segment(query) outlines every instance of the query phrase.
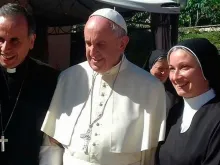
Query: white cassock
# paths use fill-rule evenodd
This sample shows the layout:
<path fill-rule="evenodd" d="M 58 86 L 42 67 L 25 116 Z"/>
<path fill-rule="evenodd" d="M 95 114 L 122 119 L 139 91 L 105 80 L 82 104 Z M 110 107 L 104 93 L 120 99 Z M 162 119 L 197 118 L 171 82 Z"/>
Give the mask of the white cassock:
<path fill-rule="evenodd" d="M 166 102 L 164 87 L 158 80 L 145 71 L 130 62 L 123 56 L 122 62 L 117 65 L 107 72 L 103 74 L 98 74 L 91 69 L 87 61 L 72 67 L 61 73 L 57 87 L 52 101 L 42 127 L 42 131 L 62 144 L 64 148 L 64 153 L 59 152 L 54 152 L 53 146 L 42 146 L 42 151 L 40 155 L 40 165 L 61 165 L 63 160 L 63 165 L 132 165 L 151 164 L 154 156 L 151 152 L 157 146 L 157 142 L 164 139 L 166 112 L 165 102 Z M 91 134 L 91 138 L 88 142 L 80 136 L 85 134 L 92 122 L 94 123 Z M 99 121 L 94 122 L 98 117 L 102 112 L 103 114 Z M 88 145 L 87 152 L 83 149 L 86 143 Z"/>

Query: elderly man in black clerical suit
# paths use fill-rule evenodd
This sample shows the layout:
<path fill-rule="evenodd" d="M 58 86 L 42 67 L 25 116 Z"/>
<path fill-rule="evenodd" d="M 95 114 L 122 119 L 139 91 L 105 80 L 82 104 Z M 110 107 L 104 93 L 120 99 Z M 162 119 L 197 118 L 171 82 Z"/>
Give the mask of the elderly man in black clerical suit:
<path fill-rule="evenodd" d="M 40 130 L 41 125 L 50 102 L 56 85 L 56 81 L 59 73 L 50 67 L 38 61 L 33 59 L 28 56 L 29 51 L 34 47 L 35 36 L 35 24 L 31 14 L 23 7 L 17 4 L 8 3 L 0 8 L 0 86 L 0 145 L 1 143 L 0 152 L 0 165 L 39 165 L 38 160 L 40 148 L 42 141 L 42 134 Z"/>

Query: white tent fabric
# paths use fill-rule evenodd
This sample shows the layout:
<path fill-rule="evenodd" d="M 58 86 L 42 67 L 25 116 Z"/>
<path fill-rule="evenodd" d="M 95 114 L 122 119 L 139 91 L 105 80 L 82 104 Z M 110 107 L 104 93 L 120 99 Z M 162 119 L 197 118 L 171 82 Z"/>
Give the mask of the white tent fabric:
<path fill-rule="evenodd" d="M 50 26 L 64 26 L 76 24 L 85 22 L 88 18 L 91 13 L 98 9 L 107 7 L 111 8 L 116 7 L 116 10 L 122 14 L 127 15 L 133 10 L 140 11 L 145 11 L 153 13 L 166 14 L 179 14 L 180 10 L 179 3 L 175 2 L 175 0 L 64 0 L 42 0 L 44 1 L 36 0 L 31 0 L 30 6 L 32 7 L 34 12 L 36 16 L 40 17 Z M 0 6 L 8 2 L 13 2 L 13 0 L 0 0 Z M 23 4 L 29 3 L 22 0 L 16 0 Z"/>
<path fill-rule="evenodd" d="M 176 14 L 180 13 L 180 9 L 179 4 L 172 0 L 95 0 L 102 3 L 104 3 L 115 6 L 116 7 L 120 7 L 129 9 L 134 10 L 141 11 L 145 11 L 153 13 L 161 13 L 172 14 Z"/>

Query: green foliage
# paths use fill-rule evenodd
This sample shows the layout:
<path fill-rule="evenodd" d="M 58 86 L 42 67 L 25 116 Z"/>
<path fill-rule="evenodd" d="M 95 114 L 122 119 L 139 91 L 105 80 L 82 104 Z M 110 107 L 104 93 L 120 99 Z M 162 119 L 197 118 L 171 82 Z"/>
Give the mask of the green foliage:
<path fill-rule="evenodd" d="M 150 14 L 147 12 L 138 12 L 134 14 L 128 21 L 135 23 L 141 23 L 139 22 L 144 23 L 148 23 L 148 21 Z"/>
<path fill-rule="evenodd" d="M 149 28 L 150 20 L 150 13 L 146 12 L 135 12 L 134 15 L 127 20 L 126 21 L 128 24 L 128 28 Z"/>
<path fill-rule="evenodd" d="M 188 2 L 185 8 L 181 11 L 179 24 L 181 25 L 179 26 L 186 26 L 186 27 L 190 26 L 205 25 L 216 24 L 220 24 L 220 0 L 188 0 Z"/>
<path fill-rule="evenodd" d="M 220 51 L 220 41 L 219 43 L 220 36 L 220 32 L 200 32 L 197 30 L 191 30 L 193 31 L 182 32 L 180 36 L 179 35 L 179 40 L 181 41 L 186 39 L 195 38 L 206 38 L 210 40 L 210 42 L 212 42 Z"/>

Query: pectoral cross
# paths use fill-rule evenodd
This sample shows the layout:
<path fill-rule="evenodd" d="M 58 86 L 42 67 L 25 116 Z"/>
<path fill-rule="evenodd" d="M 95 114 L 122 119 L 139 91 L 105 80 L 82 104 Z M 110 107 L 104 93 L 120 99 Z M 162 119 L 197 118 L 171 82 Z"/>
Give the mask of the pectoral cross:
<path fill-rule="evenodd" d="M 83 148 L 84 153 L 88 154 L 88 146 L 91 139 L 91 135 L 92 131 L 91 127 L 89 128 L 88 128 L 87 132 L 84 134 L 80 134 L 80 138 L 84 139 L 85 142 Z"/>
<path fill-rule="evenodd" d="M 4 135 L 3 137 L 2 135 L 0 140 L 1 144 L 1 152 L 4 152 L 5 150 L 5 142 L 8 142 L 8 139 L 5 139 Z"/>

